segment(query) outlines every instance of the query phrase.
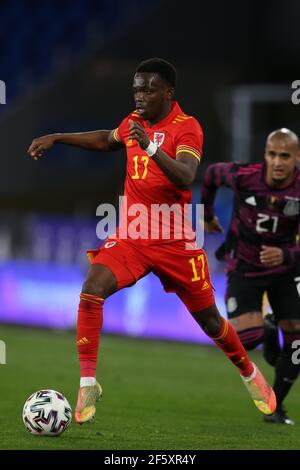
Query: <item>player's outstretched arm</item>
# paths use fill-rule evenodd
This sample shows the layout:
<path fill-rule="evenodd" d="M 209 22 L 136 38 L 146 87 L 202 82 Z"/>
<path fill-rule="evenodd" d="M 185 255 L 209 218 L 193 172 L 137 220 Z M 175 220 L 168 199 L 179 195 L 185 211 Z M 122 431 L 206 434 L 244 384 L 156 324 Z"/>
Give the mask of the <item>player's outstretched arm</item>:
<path fill-rule="evenodd" d="M 114 130 L 98 130 L 96 131 L 78 133 L 61 133 L 51 134 L 36 138 L 32 142 L 28 150 L 30 157 L 36 160 L 40 158 L 46 150 L 50 149 L 55 143 L 58 143 L 75 146 L 84 149 L 100 151 L 110 151 L 117 150 L 123 146 L 123 143 L 117 142 L 114 136 Z"/>

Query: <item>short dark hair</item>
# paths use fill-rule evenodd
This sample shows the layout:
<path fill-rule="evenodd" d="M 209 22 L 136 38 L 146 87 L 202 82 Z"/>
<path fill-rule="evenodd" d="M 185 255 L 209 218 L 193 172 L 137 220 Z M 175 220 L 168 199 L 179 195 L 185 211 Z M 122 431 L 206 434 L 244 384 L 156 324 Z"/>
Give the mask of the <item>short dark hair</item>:
<path fill-rule="evenodd" d="M 176 68 L 172 64 L 165 60 L 160 58 L 153 58 L 142 61 L 137 67 L 135 73 L 155 73 L 159 74 L 162 79 L 169 85 L 175 89 L 176 83 L 176 74 L 177 76 Z"/>

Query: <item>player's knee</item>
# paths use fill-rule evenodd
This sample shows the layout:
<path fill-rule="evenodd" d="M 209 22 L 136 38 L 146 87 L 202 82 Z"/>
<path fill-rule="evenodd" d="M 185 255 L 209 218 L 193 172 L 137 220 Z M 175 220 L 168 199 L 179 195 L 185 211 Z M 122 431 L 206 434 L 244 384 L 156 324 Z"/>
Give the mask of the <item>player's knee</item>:
<path fill-rule="evenodd" d="M 88 275 L 83 285 L 82 289 L 82 293 L 93 295 L 100 297 L 105 299 L 114 292 L 115 292 L 117 288 L 117 284 L 115 278 L 110 270 L 104 266 L 99 266 L 96 265 L 92 266 Z"/>
<path fill-rule="evenodd" d="M 217 336 L 219 334 L 222 324 L 221 317 L 216 306 L 215 305 L 199 312 L 193 314 L 193 316 L 197 322 L 208 336 L 213 337 Z"/>
<path fill-rule="evenodd" d="M 82 294 L 83 293 L 100 297 L 104 298 L 103 296 L 103 292 L 104 290 L 102 285 L 97 280 L 92 278 L 87 278 L 83 284 L 82 290 Z"/>
<path fill-rule="evenodd" d="M 257 327 L 254 327 L 245 329 L 238 331 L 237 332 L 241 342 L 247 351 L 248 350 L 252 350 L 256 348 L 260 343 L 262 343 L 264 335 L 264 328 L 261 326 Z"/>

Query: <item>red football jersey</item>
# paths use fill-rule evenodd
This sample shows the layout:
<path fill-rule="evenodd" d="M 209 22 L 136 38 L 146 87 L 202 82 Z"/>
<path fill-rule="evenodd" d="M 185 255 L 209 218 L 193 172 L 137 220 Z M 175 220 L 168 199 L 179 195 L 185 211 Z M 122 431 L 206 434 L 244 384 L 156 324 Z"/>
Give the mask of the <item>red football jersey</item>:
<path fill-rule="evenodd" d="M 130 139 L 130 129 L 129 120 L 138 121 L 143 125 L 150 140 L 158 144 L 161 149 L 173 159 L 182 152 L 187 152 L 199 161 L 202 153 L 203 137 L 201 126 L 195 118 L 187 115 L 182 111 L 177 102 L 173 102 L 170 113 L 162 120 L 150 127 L 135 111 L 128 115 L 114 132 L 114 139 L 126 145 L 127 155 L 127 167 L 124 196 L 126 196 L 122 206 L 120 219 L 119 234 L 122 238 L 137 238 L 135 234 L 140 233 L 140 238 L 153 242 L 162 241 L 167 242 L 175 239 L 190 240 L 194 238 L 190 221 L 182 227 L 183 217 L 179 223 L 180 215 L 183 216 L 184 205 L 191 203 L 191 189 L 179 189 L 175 184 L 171 182 L 156 163 L 146 153 L 138 144 L 136 140 Z M 163 216 L 158 208 L 164 203 L 166 212 Z M 170 211 L 170 224 L 167 217 L 168 207 Z"/>

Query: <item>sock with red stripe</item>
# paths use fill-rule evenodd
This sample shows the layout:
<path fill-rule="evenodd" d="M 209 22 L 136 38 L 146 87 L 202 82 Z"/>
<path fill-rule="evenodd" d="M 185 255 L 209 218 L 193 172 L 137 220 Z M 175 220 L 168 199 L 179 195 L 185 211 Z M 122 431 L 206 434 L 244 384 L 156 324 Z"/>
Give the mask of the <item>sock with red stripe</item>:
<path fill-rule="evenodd" d="M 254 370 L 254 368 L 236 332 L 230 323 L 222 317 L 221 318 L 222 322 L 220 331 L 217 336 L 211 337 L 217 346 L 221 348 L 233 364 L 240 369 L 241 375 L 245 377 L 250 377 Z"/>
<path fill-rule="evenodd" d="M 80 386 L 96 385 L 96 370 L 98 354 L 100 336 L 103 320 L 103 307 L 104 299 L 93 295 L 82 293 L 80 296 L 80 300 L 78 312 L 77 327 L 77 346 L 80 363 Z"/>

